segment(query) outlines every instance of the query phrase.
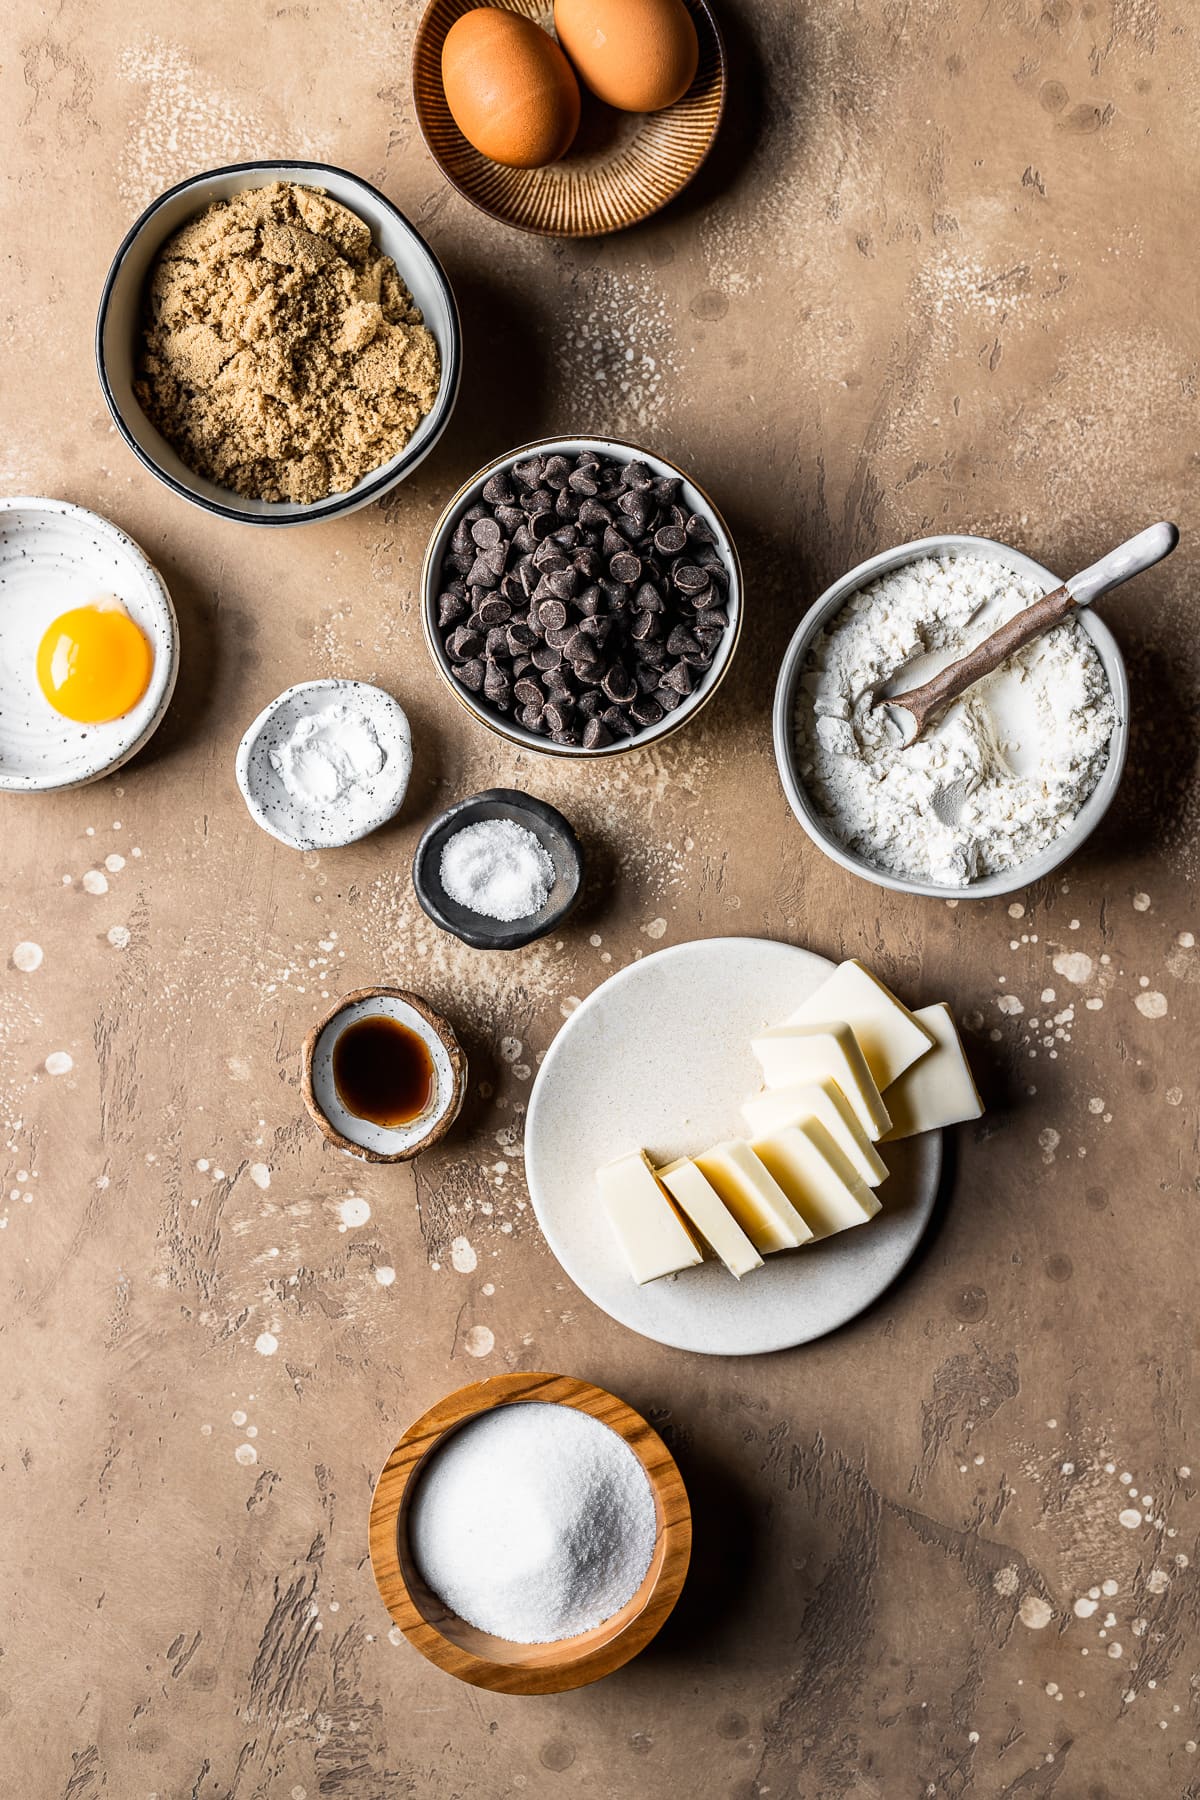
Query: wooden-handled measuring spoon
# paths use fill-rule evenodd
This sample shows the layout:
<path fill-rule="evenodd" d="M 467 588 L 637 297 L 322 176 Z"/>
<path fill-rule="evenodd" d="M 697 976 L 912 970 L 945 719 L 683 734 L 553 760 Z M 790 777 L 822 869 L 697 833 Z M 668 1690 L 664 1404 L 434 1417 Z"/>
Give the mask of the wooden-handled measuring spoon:
<path fill-rule="evenodd" d="M 1165 558 L 1177 545 L 1180 533 L 1173 523 L 1161 522 L 1147 528 L 1017 614 L 962 657 L 948 665 L 926 683 L 895 695 L 880 694 L 874 704 L 908 713 L 915 725 L 905 742 L 905 748 L 920 737 L 931 720 L 981 678 L 989 674 L 1029 642 L 1098 597 Z"/>

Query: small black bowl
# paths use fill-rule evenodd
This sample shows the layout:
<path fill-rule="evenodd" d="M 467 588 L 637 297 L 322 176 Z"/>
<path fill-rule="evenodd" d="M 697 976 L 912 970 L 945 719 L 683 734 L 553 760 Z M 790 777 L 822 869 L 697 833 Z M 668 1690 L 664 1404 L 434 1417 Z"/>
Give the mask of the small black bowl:
<path fill-rule="evenodd" d="M 433 922 L 473 948 L 487 950 L 516 950 L 546 935 L 563 921 L 578 900 L 583 884 L 584 860 L 581 846 L 570 823 L 556 808 L 518 790 L 496 787 L 457 803 L 435 819 L 423 834 L 413 861 L 413 883 L 420 905 Z M 444 889 L 440 873 L 442 851 L 448 839 L 459 829 L 488 820 L 510 820 L 533 833 L 549 855 L 555 868 L 555 883 L 542 909 L 534 915 L 509 922 L 490 919 L 454 901 Z"/>

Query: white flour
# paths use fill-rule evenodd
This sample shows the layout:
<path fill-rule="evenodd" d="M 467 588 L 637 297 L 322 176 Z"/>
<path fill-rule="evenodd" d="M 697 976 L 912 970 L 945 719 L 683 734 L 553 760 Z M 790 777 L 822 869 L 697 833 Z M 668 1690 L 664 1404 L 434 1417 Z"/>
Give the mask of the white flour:
<path fill-rule="evenodd" d="M 961 698 L 908 750 L 892 715 L 872 705 L 878 690 L 899 692 L 929 678 L 1042 595 L 1040 584 L 993 560 L 950 555 L 907 563 L 854 595 L 815 641 L 800 685 L 795 720 L 800 778 L 833 833 L 847 848 L 891 875 L 957 886 L 1020 866 L 1052 842 L 1078 813 L 1103 772 L 1116 713 L 1103 667 L 1081 624 L 1069 619 L 1029 645 Z"/>

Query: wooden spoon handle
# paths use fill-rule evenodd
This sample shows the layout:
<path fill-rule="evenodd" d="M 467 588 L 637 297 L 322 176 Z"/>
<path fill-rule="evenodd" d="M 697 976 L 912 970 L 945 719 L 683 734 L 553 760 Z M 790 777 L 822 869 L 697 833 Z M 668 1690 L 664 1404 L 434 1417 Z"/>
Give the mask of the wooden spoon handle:
<path fill-rule="evenodd" d="M 949 664 L 927 682 L 908 691 L 881 699 L 878 704 L 901 708 L 911 714 L 916 722 L 912 739 L 920 736 L 932 715 L 943 710 L 973 684 L 991 672 L 1029 642 L 1068 616 L 1077 606 L 1076 598 L 1065 583 L 1021 610 L 961 658 Z"/>

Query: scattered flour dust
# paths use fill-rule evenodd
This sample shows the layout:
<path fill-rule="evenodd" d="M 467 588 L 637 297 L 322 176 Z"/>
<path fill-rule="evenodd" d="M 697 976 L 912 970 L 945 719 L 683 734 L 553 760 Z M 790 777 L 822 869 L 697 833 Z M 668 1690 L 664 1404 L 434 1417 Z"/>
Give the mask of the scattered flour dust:
<path fill-rule="evenodd" d="M 267 1356 L 274 1355 L 278 1349 L 278 1338 L 272 1331 L 264 1331 L 256 1338 L 254 1348 L 260 1355 Z"/>
<path fill-rule="evenodd" d="M 22 941 L 15 946 L 12 955 L 13 965 L 23 973 L 34 973 L 43 963 L 44 953 L 40 945 L 31 941 Z"/>
<path fill-rule="evenodd" d="M 458 1236 L 451 1242 L 450 1257 L 453 1268 L 461 1274 L 470 1274 L 477 1268 L 477 1254 L 465 1236 Z"/>
<path fill-rule="evenodd" d="M 381 1287 L 389 1287 L 394 1284 L 396 1276 L 395 1268 L 389 1265 L 378 1265 L 374 1271 L 375 1280 Z"/>
<path fill-rule="evenodd" d="M 267 1164 L 260 1162 L 256 1162 L 250 1165 L 249 1174 L 252 1181 L 261 1191 L 270 1188 L 271 1178 L 271 1171 Z"/>
<path fill-rule="evenodd" d="M 366 1199 L 352 1194 L 341 1201 L 335 1203 L 334 1209 L 339 1221 L 338 1230 L 342 1232 L 364 1226 L 370 1220 L 371 1214 L 370 1204 Z"/>
<path fill-rule="evenodd" d="M 1049 1624 L 1054 1616 L 1053 1609 L 1044 1599 L 1037 1595 L 1027 1594 L 1022 1599 L 1018 1610 L 1021 1621 L 1031 1630 L 1042 1630 Z"/>
<path fill-rule="evenodd" d="M 1140 992 L 1135 998 L 1135 1005 L 1144 1018 L 1153 1020 L 1166 1016 L 1168 1009 L 1167 999 L 1162 993 L 1154 990 Z"/>
<path fill-rule="evenodd" d="M 60 1076 L 69 1073 L 74 1067 L 73 1059 L 70 1054 L 64 1051 L 57 1051 L 49 1054 L 45 1060 L 44 1066 L 47 1073 L 53 1076 Z"/>
<path fill-rule="evenodd" d="M 139 208 L 176 181 L 203 169 L 262 156 L 262 143 L 279 140 L 281 121 L 254 99 L 243 98 L 205 73 L 180 47 L 157 37 L 126 47 L 117 63 L 119 78 L 139 91 L 131 110 L 130 127 L 119 165 L 118 182 L 121 197 L 131 208 Z M 296 155 L 304 159 L 326 160 L 327 142 L 300 131 L 288 120 L 284 134 Z"/>
<path fill-rule="evenodd" d="M 495 1345 L 494 1333 L 485 1325 L 475 1325 L 468 1329 L 463 1340 L 464 1348 L 469 1355 L 476 1358 L 484 1358 L 491 1354 Z"/>

